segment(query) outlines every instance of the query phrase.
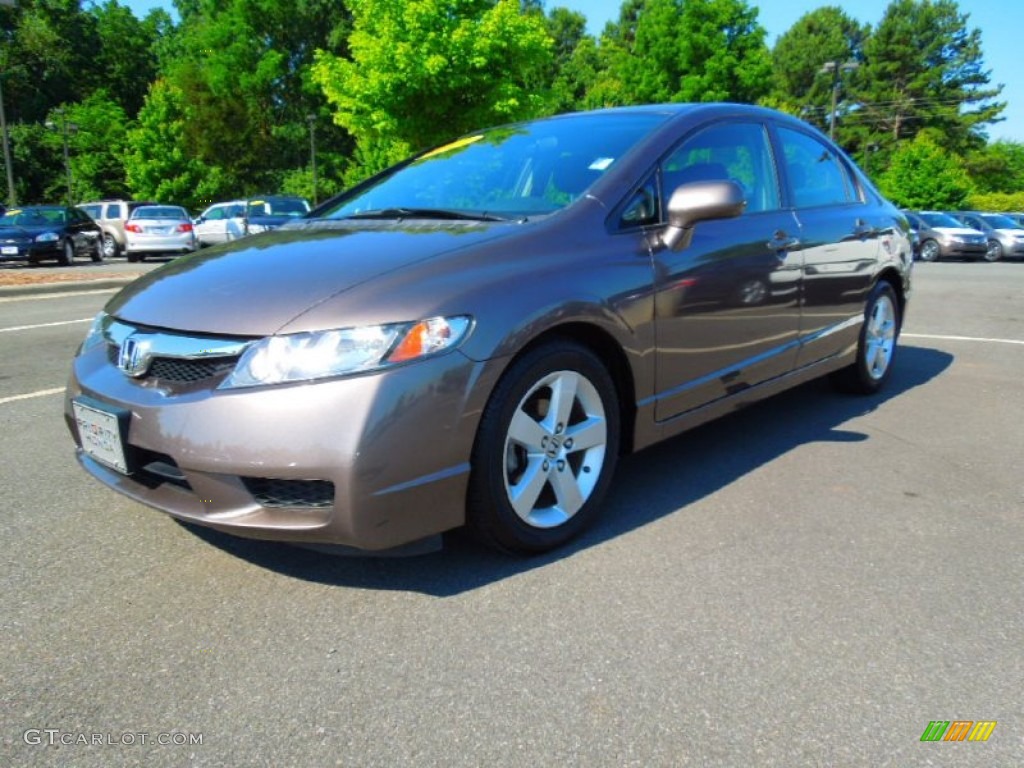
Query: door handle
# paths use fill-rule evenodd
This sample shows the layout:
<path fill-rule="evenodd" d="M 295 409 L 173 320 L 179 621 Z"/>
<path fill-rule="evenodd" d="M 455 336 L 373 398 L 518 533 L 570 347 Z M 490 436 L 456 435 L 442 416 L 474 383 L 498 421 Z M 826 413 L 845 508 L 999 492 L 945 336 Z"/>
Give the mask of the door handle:
<path fill-rule="evenodd" d="M 787 251 L 797 248 L 801 244 L 798 238 L 788 236 L 781 232 L 777 232 L 773 238 L 766 243 L 766 247 L 771 251 L 784 258 Z"/>

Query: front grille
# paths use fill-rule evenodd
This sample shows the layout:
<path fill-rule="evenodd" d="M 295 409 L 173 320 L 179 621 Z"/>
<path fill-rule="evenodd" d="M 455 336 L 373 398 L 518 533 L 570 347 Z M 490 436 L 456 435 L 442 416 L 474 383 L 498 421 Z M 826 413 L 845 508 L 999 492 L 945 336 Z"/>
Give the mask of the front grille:
<path fill-rule="evenodd" d="M 315 480 L 297 480 L 266 478 L 241 477 L 245 487 L 262 506 L 271 508 L 296 507 L 319 509 L 332 506 L 334 502 L 334 485 L 331 481 Z"/>
<path fill-rule="evenodd" d="M 154 379 L 165 382 L 182 383 L 192 383 L 224 375 L 230 372 L 237 362 L 238 356 L 192 359 L 165 357 L 154 357 L 141 380 Z M 118 347 L 112 345 L 108 347 L 108 358 L 112 365 L 117 365 L 119 352 Z"/>
<path fill-rule="evenodd" d="M 228 373 L 234 368 L 237 358 L 212 358 L 195 360 L 172 358 L 155 358 L 150 365 L 145 377 L 151 377 L 159 380 L 183 383 L 189 383 L 211 378 Z"/>

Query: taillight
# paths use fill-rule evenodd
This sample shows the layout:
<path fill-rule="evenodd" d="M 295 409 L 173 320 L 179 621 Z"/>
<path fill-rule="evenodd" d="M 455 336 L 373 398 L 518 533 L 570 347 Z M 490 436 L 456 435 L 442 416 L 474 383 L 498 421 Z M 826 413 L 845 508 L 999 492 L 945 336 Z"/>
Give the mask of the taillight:
<path fill-rule="evenodd" d="M 190 223 L 182 223 L 177 226 L 177 232 L 189 232 L 193 231 L 193 225 Z"/>
<path fill-rule="evenodd" d="M 139 224 L 125 223 L 125 230 L 130 232 L 142 234 L 143 229 Z"/>

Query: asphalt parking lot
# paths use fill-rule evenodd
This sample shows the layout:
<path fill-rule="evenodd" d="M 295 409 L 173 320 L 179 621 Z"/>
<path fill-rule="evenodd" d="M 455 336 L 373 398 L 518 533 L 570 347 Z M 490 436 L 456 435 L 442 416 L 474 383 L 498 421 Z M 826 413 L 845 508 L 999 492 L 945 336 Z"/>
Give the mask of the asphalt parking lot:
<path fill-rule="evenodd" d="M 4 581 L 0 618 L 7 651 L 0 658 L 0 765 L 113 766 L 986 766 L 1021 765 L 1024 752 L 1024 474 L 1019 467 L 1024 450 L 1024 263 L 935 263 L 916 266 L 914 293 L 891 387 L 876 398 L 844 397 L 815 382 L 629 458 L 621 464 L 602 522 L 581 541 L 546 557 L 512 560 L 453 535 L 440 553 L 405 559 L 339 558 L 297 548 L 240 540 L 182 525 L 107 491 L 77 467 L 60 409 L 68 363 L 92 316 L 109 296 L 104 288 L 15 295 L 0 287 L 1 538 Z M 922 733 L 933 720 L 997 721 L 987 742 L 921 742 Z"/>

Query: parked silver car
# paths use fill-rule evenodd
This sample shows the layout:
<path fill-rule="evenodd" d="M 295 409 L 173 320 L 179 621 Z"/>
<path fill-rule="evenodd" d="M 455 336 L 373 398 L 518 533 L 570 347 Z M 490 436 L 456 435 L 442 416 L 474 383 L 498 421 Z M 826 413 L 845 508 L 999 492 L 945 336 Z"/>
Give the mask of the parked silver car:
<path fill-rule="evenodd" d="M 988 239 L 981 231 L 968 227 L 948 213 L 937 211 L 904 211 L 919 241 L 918 252 L 920 260 L 929 262 L 944 258 L 986 259 L 988 255 Z"/>
<path fill-rule="evenodd" d="M 986 261 L 997 261 L 1005 257 L 1024 257 L 1024 228 L 1012 217 L 1005 214 L 978 212 L 956 212 L 951 214 L 966 226 L 979 230 L 986 236 L 987 244 Z"/>
<path fill-rule="evenodd" d="M 635 451 L 807 380 L 830 373 L 842 389 L 874 394 L 890 379 L 909 291 L 912 257 L 906 217 L 884 199 L 852 162 L 815 128 L 779 112 L 737 104 L 673 104 L 572 114 L 473 132 L 371 178 L 317 209 L 319 215 L 172 263 L 141 277 L 110 300 L 94 321 L 73 363 L 64 412 L 82 467 L 106 486 L 187 521 L 244 536 L 387 550 L 466 524 L 485 542 L 506 551 L 537 552 L 559 546 L 595 522 L 620 453 Z"/>
<path fill-rule="evenodd" d="M 134 210 L 125 225 L 125 251 L 128 261 L 136 262 L 144 259 L 146 254 L 172 253 L 179 254 L 190 253 L 196 250 L 198 246 L 191 218 L 186 210 L 180 206 L 160 205 L 140 206 Z"/>

